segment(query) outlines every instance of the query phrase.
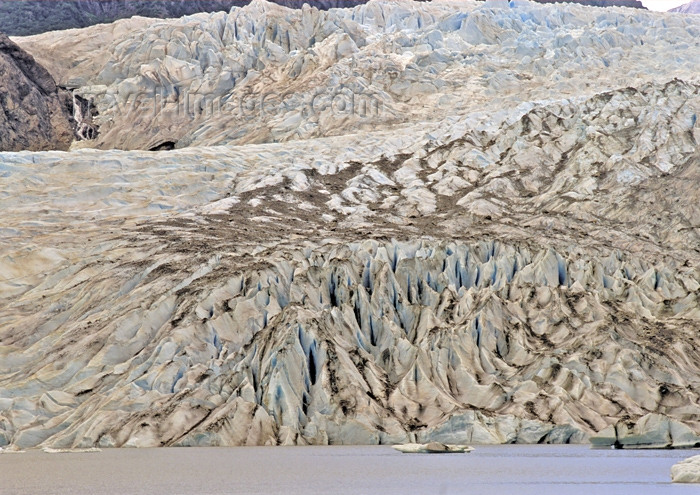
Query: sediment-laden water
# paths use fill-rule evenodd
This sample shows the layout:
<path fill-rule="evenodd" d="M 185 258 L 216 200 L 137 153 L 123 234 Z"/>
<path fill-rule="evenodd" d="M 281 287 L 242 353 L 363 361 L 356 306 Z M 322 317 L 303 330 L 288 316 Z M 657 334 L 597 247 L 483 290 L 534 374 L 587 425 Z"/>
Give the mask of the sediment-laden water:
<path fill-rule="evenodd" d="M 618 495 L 697 494 L 697 485 L 671 485 L 669 471 L 673 464 L 691 455 L 692 451 L 667 450 L 637 451 L 590 450 L 587 446 L 478 446 L 472 454 L 439 455 L 401 454 L 386 446 L 290 447 L 122 449 L 109 449 L 96 453 L 49 454 L 39 451 L 0 456 L 0 491 L 3 495 L 48 494 L 155 495 L 274 494 L 299 495 L 328 494 L 373 494 L 394 495 L 421 494 L 520 495 L 575 494 Z"/>

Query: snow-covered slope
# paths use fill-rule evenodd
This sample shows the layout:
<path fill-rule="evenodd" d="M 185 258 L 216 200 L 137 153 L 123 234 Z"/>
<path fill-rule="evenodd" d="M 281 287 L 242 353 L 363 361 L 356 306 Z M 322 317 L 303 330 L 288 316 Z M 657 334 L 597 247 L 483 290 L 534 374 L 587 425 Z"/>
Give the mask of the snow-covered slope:
<path fill-rule="evenodd" d="M 700 14 L 700 0 L 694 0 L 677 8 L 671 9 L 671 12 L 675 12 L 689 14 Z"/>
<path fill-rule="evenodd" d="M 166 152 L 78 150 L 67 153 L 0 153 L 0 209 L 0 445 L 61 447 L 426 442 L 579 442 L 615 423 L 658 412 L 699 430 L 700 382 L 700 196 L 700 86 L 697 54 L 700 20 L 689 16 L 563 5 L 545 6 L 517 0 L 505 8 L 502 2 L 376 2 L 351 10 L 295 12 L 260 2 L 227 15 L 201 16 L 147 25 L 138 19 L 78 32 L 68 40 L 47 35 L 21 41 L 28 49 L 54 50 L 52 71 L 67 80 L 83 78 L 85 94 L 101 83 L 106 95 L 154 81 L 180 95 L 200 82 L 216 95 L 226 67 L 248 72 L 226 92 L 287 88 L 293 98 L 284 113 L 253 120 L 168 121 L 177 143 L 247 143 L 236 146 L 193 146 Z M 292 105 L 309 92 L 326 88 L 371 89 L 386 98 L 386 113 L 361 125 L 357 115 L 335 121 L 336 113 L 305 114 Z M 155 115 L 131 113 L 134 130 L 114 112 L 106 96 L 98 104 L 104 119 L 101 146 L 147 147 L 165 137 Z M 73 67 L 66 63 L 83 42 L 86 52 Z M 113 58 L 99 67 L 99 52 Z M 160 46 L 167 33 L 174 46 Z"/>

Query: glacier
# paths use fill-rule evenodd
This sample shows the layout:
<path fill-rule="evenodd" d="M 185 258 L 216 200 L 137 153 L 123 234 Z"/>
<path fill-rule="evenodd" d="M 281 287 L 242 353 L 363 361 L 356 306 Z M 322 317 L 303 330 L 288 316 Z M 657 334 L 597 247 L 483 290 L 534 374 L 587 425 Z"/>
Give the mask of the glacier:
<path fill-rule="evenodd" d="M 580 443 L 620 422 L 656 414 L 700 433 L 700 327 L 699 150 L 698 18 L 630 9 L 494 1 L 372 2 L 352 9 L 291 9 L 259 0 L 228 12 L 156 21 L 136 18 L 74 31 L 13 39 L 43 63 L 59 83 L 96 103 L 99 138 L 75 143 L 71 151 L 0 153 L 2 223 L 0 231 L 0 446 L 55 448 L 409 443 Z M 273 113 L 182 115 L 185 95 L 200 95 L 203 102 L 240 99 L 244 94 L 288 95 Z M 342 112 L 331 104 L 339 92 L 376 97 L 378 113 Z M 133 100 L 140 94 L 162 95 L 156 107 Z M 166 141 L 176 144 L 172 151 L 146 151 Z M 309 97 L 320 103 L 308 112 Z"/>

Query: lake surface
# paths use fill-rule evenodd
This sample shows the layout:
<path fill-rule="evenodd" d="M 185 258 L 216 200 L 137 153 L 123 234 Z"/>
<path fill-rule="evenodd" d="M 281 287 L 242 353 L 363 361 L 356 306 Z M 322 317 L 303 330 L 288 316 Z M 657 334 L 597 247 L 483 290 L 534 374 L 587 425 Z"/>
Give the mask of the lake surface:
<path fill-rule="evenodd" d="M 523 495 L 568 494 L 594 495 L 611 494 L 700 494 L 700 485 L 671 485 L 670 469 L 673 464 L 699 452 L 672 450 L 638 451 L 591 450 L 586 446 L 477 446 L 473 453 L 448 455 L 402 454 L 383 446 L 115 449 L 94 453 L 49 454 L 39 451 L 0 455 L 0 494 L 141 495 L 287 494 L 292 495 L 334 494 L 400 495 L 415 494 L 446 495 L 453 494 L 488 495 L 511 494 Z"/>

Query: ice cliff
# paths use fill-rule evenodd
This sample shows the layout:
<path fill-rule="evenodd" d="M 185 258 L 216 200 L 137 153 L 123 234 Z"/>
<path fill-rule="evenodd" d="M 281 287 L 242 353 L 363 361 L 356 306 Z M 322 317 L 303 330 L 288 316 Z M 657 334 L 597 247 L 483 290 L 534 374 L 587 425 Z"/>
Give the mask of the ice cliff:
<path fill-rule="evenodd" d="M 179 149 L 157 152 L 80 149 L 71 152 L 1 153 L 0 302 L 0 445 L 53 447 L 441 442 L 472 443 L 578 442 L 645 416 L 698 433 L 700 398 L 700 197 L 698 38 L 700 23 L 694 16 L 492 0 L 488 2 L 372 2 L 354 9 L 292 10 L 259 1 L 226 13 L 155 22 L 135 19 L 73 32 L 70 38 L 51 33 L 17 41 L 44 61 L 56 77 L 95 97 L 102 124 L 96 146 L 148 148 L 166 140 L 176 142 Z M 157 88 L 175 96 L 187 90 L 231 99 L 240 91 L 280 90 L 298 96 L 344 88 L 381 95 L 385 111 L 371 119 L 327 110 L 306 114 L 291 101 L 283 113 L 238 121 L 224 114 L 205 120 L 165 119 L 134 107 L 127 117 L 115 111 L 116 100 L 134 88 Z"/>

